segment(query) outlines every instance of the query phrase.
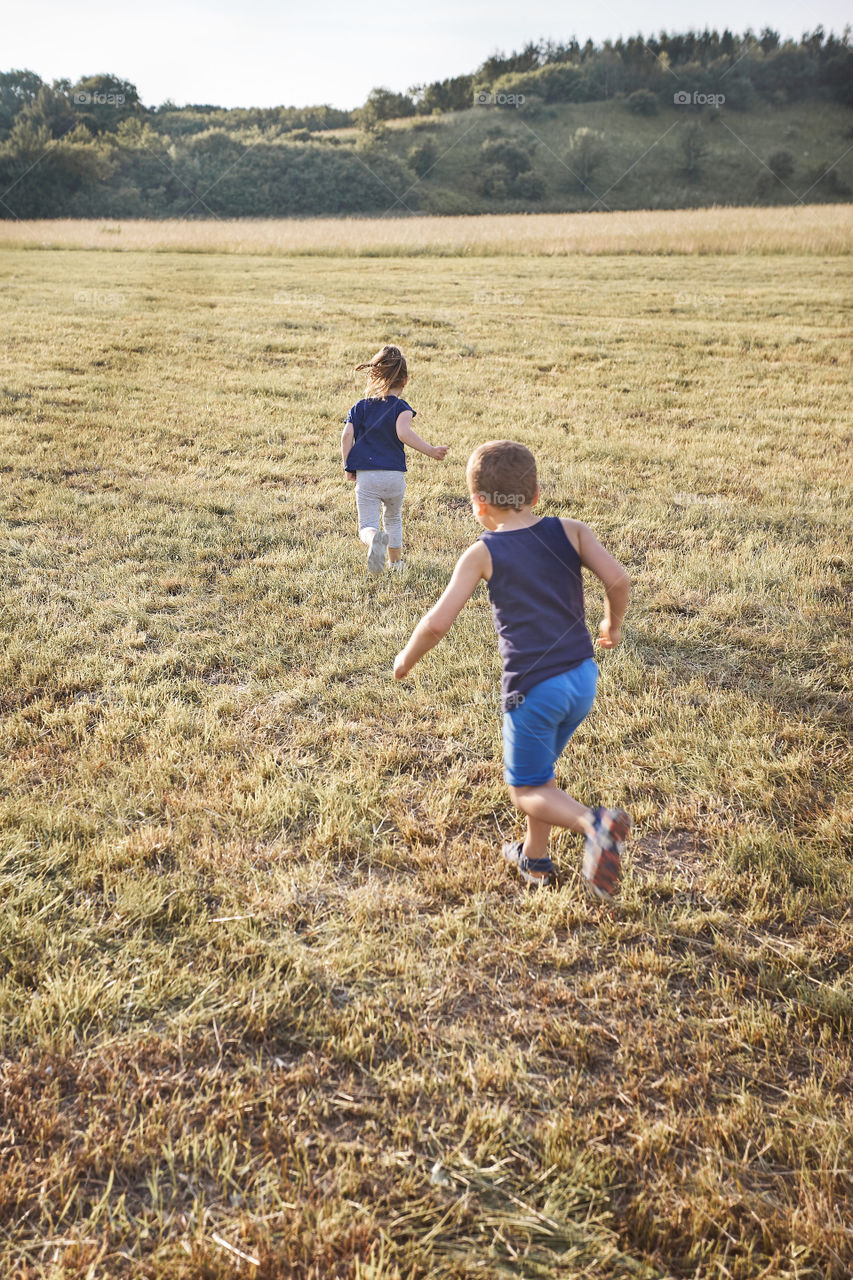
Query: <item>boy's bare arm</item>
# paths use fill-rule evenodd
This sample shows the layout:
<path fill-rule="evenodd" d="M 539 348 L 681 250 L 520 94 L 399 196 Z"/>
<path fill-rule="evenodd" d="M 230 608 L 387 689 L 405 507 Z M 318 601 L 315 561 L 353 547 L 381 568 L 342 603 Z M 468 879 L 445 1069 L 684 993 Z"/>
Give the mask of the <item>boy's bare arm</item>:
<path fill-rule="evenodd" d="M 466 550 L 457 562 L 449 584 L 442 596 L 416 626 L 407 645 L 397 656 L 394 663 L 394 674 L 396 679 L 402 679 L 409 674 L 414 665 L 446 635 L 461 610 L 473 593 L 480 580 L 489 576 L 491 569 L 491 558 L 485 544 L 478 541 Z"/>
<path fill-rule="evenodd" d="M 413 416 L 411 411 L 407 410 L 399 414 L 396 420 L 396 433 L 398 438 L 402 443 L 415 449 L 436 460 L 443 460 L 448 451 L 449 446 L 444 445 L 434 446 L 425 441 L 411 427 Z"/>
<path fill-rule="evenodd" d="M 621 641 L 621 625 L 626 612 L 630 593 L 630 580 L 624 568 L 599 542 L 590 528 L 578 521 L 564 519 L 562 522 L 567 535 L 575 546 L 582 564 L 598 577 L 603 584 L 605 592 L 604 615 L 599 628 L 598 644 L 604 649 L 615 648 Z"/>

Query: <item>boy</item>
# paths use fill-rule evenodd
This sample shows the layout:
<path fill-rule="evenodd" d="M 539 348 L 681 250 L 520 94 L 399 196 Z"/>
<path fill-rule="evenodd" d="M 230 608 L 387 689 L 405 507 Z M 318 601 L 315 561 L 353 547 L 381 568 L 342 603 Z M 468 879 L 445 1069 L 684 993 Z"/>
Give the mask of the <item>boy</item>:
<path fill-rule="evenodd" d="M 467 478 L 474 516 L 486 531 L 458 560 L 447 589 L 416 627 L 406 647 L 394 660 L 395 679 L 405 678 L 418 660 L 443 638 L 482 578 L 487 581 L 503 665 L 503 725 L 504 773 L 513 802 L 527 817 L 527 839 L 503 845 L 503 854 L 529 885 L 557 888 L 558 873 L 547 853 L 551 825 L 567 827 L 586 836 L 582 872 L 587 886 L 596 896 L 609 900 L 616 891 L 621 874 L 621 850 L 632 820 L 620 809 L 588 808 L 556 786 L 555 765 L 567 742 L 592 707 L 598 674 L 585 621 L 581 565 L 593 572 L 605 585 L 605 608 L 597 643 L 607 650 L 619 645 L 630 583 L 623 567 L 601 546 L 589 528 L 573 518 L 535 517 L 532 510 L 539 498 L 535 458 L 524 445 L 504 440 L 481 444 L 468 459 Z"/>

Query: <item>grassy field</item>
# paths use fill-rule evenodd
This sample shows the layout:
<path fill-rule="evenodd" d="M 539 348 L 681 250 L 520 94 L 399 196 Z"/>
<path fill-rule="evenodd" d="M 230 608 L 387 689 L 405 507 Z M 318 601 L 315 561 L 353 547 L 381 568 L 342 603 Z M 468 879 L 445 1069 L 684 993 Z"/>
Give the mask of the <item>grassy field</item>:
<path fill-rule="evenodd" d="M 60 219 L 33 221 L 0 220 L 0 250 L 24 248 L 243 254 L 254 255 L 369 257 L 419 257 L 562 256 L 613 254 L 697 255 L 794 253 L 826 256 L 853 252 L 853 217 L 849 203 L 782 208 L 651 210 L 608 213 L 514 214 L 480 216 L 307 219 L 113 221 Z"/>
<path fill-rule="evenodd" d="M 21 1280 L 291 1280 L 499 1277 L 842 1280 L 853 1272 L 853 1042 L 850 691 L 849 254 L 792 243 L 788 254 L 606 254 L 428 257 L 285 256 L 272 252 L 4 251 L 0 387 L 2 635 L 0 650 L 0 1273 Z M 391 679 L 390 660 L 477 531 L 465 501 L 464 462 L 474 443 L 498 435 L 526 441 L 540 458 L 544 511 L 586 519 L 631 572 L 635 592 L 622 649 L 601 656 L 600 700 L 565 756 L 560 777 L 584 800 L 625 804 L 637 818 L 621 900 L 611 910 L 583 896 L 576 836 L 553 841 L 567 884 L 542 898 L 525 893 L 498 860 L 501 837 L 520 830 L 501 784 L 497 650 L 483 592 L 405 686 Z M 348 370 L 386 339 L 407 351 L 418 430 L 453 447 L 444 465 L 412 456 L 405 519 L 409 570 L 369 580 L 337 451 L 343 414 L 361 392 Z"/>

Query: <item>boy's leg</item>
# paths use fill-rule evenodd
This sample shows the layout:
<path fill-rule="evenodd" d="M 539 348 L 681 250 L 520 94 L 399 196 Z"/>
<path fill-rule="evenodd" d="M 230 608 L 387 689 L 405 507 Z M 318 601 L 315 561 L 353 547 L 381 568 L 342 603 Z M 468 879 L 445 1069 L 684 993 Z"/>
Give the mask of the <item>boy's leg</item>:
<path fill-rule="evenodd" d="M 527 838 L 523 844 L 505 846 L 504 854 L 529 879 L 520 857 L 543 866 L 543 883 L 549 879 L 550 861 L 547 856 L 547 844 L 551 826 L 560 826 L 584 834 L 587 848 L 594 846 L 595 859 L 592 874 L 587 876 L 589 858 L 585 860 L 584 875 L 596 893 L 597 870 L 604 844 L 623 838 L 621 817 L 611 832 L 613 839 L 602 833 L 601 811 L 594 812 L 557 787 L 553 767 L 571 737 L 592 706 L 597 680 L 597 667 L 591 658 L 577 668 L 536 686 L 504 715 L 503 729 L 505 776 L 513 803 L 527 816 Z M 614 884 L 619 872 L 618 848 L 615 860 L 610 856 L 608 885 Z"/>
<path fill-rule="evenodd" d="M 547 858 L 551 826 L 550 822 L 544 822 L 537 818 L 527 815 L 527 834 L 523 844 L 523 852 L 529 860 L 535 860 Z M 556 779 L 545 786 L 556 787 Z"/>
<path fill-rule="evenodd" d="M 518 808 L 528 816 L 528 837 L 523 850 L 528 859 L 542 858 L 547 847 L 547 835 L 551 825 L 563 826 L 583 834 L 585 838 L 582 874 L 588 889 L 599 898 L 610 901 L 617 891 L 621 874 L 622 846 L 630 831 L 632 823 L 630 816 L 621 809 L 598 808 L 593 811 L 582 805 L 567 793 L 558 789 L 555 780 L 536 787 L 509 787 L 511 798 Z M 532 833 L 537 835 L 542 831 L 546 833 L 542 852 L 527 847 Z"/>
<path fill-rule="evenodd" d="M 585 835 L 591 832 L 594 818 L 591 810 L 557 787 L 554 778 L 538 786 L 509 786 L 512 802 L 528 817 L 528 831 L 531 819 L 540 827 L 558 826 L 568 828 Z"/>
<path fill-rule="evenodd" d="M 561 826 L 587 834 L 593 819 L 591 810 L 557 787 L 554 771 L 555 764 L 571 737 L 592 707 L 597 683 L 597 666 L 591 658 L 579 667 L 533 688 L 514 710 L 505 714 L 503 732 L 505 760 L 505 775 L 513 802 L 532 821 L 540 826 Z M 564 711 L 558 720 L 555 716 L 562 703 Z"/>

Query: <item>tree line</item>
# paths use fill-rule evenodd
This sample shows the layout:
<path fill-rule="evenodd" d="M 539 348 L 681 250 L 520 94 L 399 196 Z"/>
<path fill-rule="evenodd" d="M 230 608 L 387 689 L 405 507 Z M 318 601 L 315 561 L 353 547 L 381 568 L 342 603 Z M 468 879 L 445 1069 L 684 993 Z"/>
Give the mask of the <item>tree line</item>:
<path fill-rule="evenodd" d="M 759 34 L 709 31 L 593 43 L 539 41 L 509 54 L 494 54 L 471 74 L 411 87 L 407 94 L 376 87 L 359 108 L 350 111 L 329 107 L 224 108 L 210 104 L 144 106 L 133 83 L 110 74 L 47 83 L 28 69 L 0 73 L 0 217 L 58 217 L 273 216 L 376 212 L 389 207 L 389 188 L 401 191 L 429 173 L 432 154 L 428 142 L 403 156 L 381 146 L 385 122 L 398 118 L 431 119 L 470 108 L 483 96 L 497 105 L 523 100 L 532 113 L 539 107 L 621 98 L 636 114 L 651 114 L 673 99 L 673 86 L 686 85 L 706 100 L 723 93 L 727 109 L 744 111 L 814 98 L 853 107 L 853 50 L 848 29 L 840 37 L 819 28 L 794 42 L 767 28 Z M 534 204 L 542 196 L 542 181 L 519 161 L 506 158 L 498 142 L 485 146 L 474 187 L 486 198 Z"/>

